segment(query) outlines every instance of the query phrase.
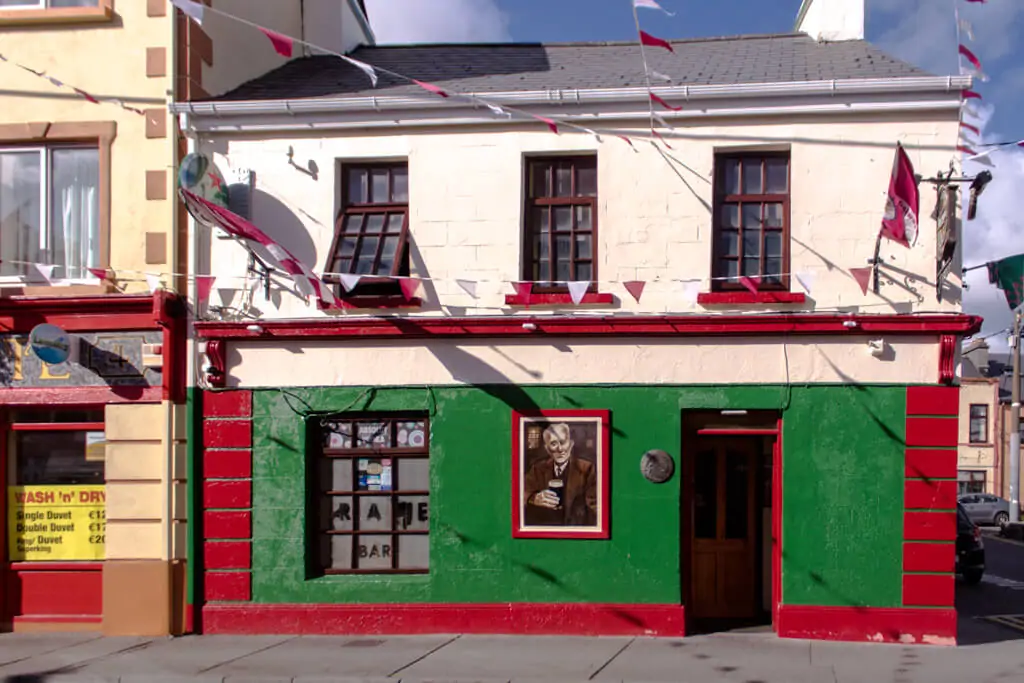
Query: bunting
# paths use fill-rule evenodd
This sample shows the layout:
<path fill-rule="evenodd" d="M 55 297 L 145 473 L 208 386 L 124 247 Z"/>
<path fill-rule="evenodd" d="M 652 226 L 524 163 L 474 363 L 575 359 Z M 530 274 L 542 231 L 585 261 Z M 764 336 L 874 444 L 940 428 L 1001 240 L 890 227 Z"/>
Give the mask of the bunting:
<path fill-rule="evenodd" d="M 629 281 L 622 283 L 627 292 L 634 298 L 637 303 L 639 303 L 645 288 L 646 284 L 644 281 L 633 280 L 635 281 Z"/>
<path fill-rule="evenodd" d="M 755 295 L 759 294 L 760 282 L 760 278 L 753 277 L 741 276 L 739 279 L 739 283 L 751 293 Z"/>
<path fill-rule="evenodd" d="M 85 90 L 66 83 L 60 79 L 49 75 L 44 71 L 37 70 L 11 59 L 3 54 L 0 54 L 0 61 L 10 64 L 22 70 L 46 81 L 55 87 L 72 91 L 78 96 L 93 104 L 107 104 L 114 105 L 137 115 L 146 115 L 142 109 L 127 105 L 121 99 L 98 96 L 92 94 Z"/>
<path fill-rule="evenodd" d="M 197 303 L 201 305 L 205 304 L 209 299 L 216 277 L 212 275 L 198 275 L 195 279 L 196 297 Z"/>
<path fill-rule="evenodd" d="M 412 277 L 404 277 L 399 279 L 399 284 L 403 297 L 407 301 L 413 301 L 421 283 L 420 279 Z"/>
<path fill-rule="evenodd" d="M 175 7 L 181 10 L 184 14 L 188 16 L 199 25 L 202 26 L 205 9 L 205 5 L 200 2 L 192 0 L 170 0 L 171 4 Z"/>
<path fill-rule="evenodd" d="M 575 281 L 566 283 L 569 291 L 572 302 L 576 305 L 580 305 L 591 285 L 590 281 Z"/>
<path fill-rule="evenodd" d="M 411 79 L 414 84 L 426 91 L 444 98 L 449 98 L 449 94 L 444 90 L 438 86 L 415 79 Z"/>
<path fill-rule="evenodd" d="M 849 272 L 860 287 L 863 294 L 866 295 L 867 293 L 871 278 L 873 274 L 873 268 L 869 267 L 864 267 L 862 268 L 850 268 Z"/>
<path fill-rule="evenodd" d="M 658 10 L 663 12 L 669 16 L 675 16 L 675 14 L 666 10 L 655 0 L 633 0 L 634 8 L 642 8 Z"/>
<path fill-rule="evenodd" d="M 650 47 L 660 47 L 674 53 L 674 49 L 669 42 L 654 36 L 642 30 L 639 31 L 641 44 Z"/>
<path fill-rule="evenodd" d="M 674 106 L 670 104 L 662 98 L 656 94 L 650 91 L 649 95 L 651 100 L 656 103 L 668 110 L 673 111 L 680 111 L 684 108 L 680 106 Z"/>
<path fill-rule="evenodd" d="M 278 54 L 289 59 L 293 56 L 294 41 L 289 37 L 277 32 L 264 28 L 258 29 L 269 39 L 273 47 Z"/>

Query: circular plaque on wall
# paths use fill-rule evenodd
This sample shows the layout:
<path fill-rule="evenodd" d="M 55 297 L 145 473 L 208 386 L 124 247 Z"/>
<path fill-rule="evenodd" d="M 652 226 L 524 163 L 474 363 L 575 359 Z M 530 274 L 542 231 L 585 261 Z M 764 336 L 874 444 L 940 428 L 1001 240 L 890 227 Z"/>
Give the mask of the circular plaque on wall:
<path fill-rule="evenodd" d="M 671 479 L 674 473 L 674 462 L 672 457 L 664 451 L 660 450 L 650 450 L 643 455 L 641 460 L 640 467 L 642 475 L 648 480 L 654 483 L 663 483 Z"/>

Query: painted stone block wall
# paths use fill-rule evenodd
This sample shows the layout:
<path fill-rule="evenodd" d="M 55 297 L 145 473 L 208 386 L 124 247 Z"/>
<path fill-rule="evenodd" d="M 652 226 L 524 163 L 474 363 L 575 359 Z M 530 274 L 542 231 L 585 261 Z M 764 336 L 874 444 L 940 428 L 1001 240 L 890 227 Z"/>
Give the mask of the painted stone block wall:
<path fill-rule="evenodd" d="M 664 485 L 651 484 L 640 475 L 639 458 L 647 449 L 662 448 L 680 458 L 681 411 L 692 409 L 778 409 L 784 414 L 783 600 L 784 604 L 897 607 L 902 605 L 907 387 L 761 385 L 733 387 L 640 386 L 345 388 L 260 390 L 252 392 L 252 451 L 243 443 L 251 424 L 247 416 L 211 416 L 203 431 L 218 442 L 206 444 L 205 468 L 210 466 L 209 454 L 245 460 L 229 479 L 245 488 L 244 466 L 251 466 L 251 529 L 211 531 L 209 523 L 224 517 L 206 512 L 206 549 L 220 551 L 232 543 L 251 551 L 251 569 L 235 556 L 228 567 L 207 566 L 205 599 L 273 604 L 442 603 L 560 603 L 679 604 L 681 592 L 680 566 L 679 475 Z M 307 555 L 312 546 L 307 508 L 308 448 L 317 415 L 335 411 L 423 411 L 431 420 L 431 572 L 420 576 L 319 576 L 308 569 Z M 533 409 L 607 409 L 611 411 L 611 537 L 608 541 L 511 539 L 511 411 Z M 249 515 L 249 503 L 232 494 L 223 503 L 241 507 L 215 511 L 242 517 Z M 211 423 L 231 427 L 237 419 L 240 432 L 220 429 L 214 437 Z M 218 401 L 230 401 L 249 392 L 225 392 Z M 208 470 L 206 487 L 223 479 Z M 224 449 L 225 437 L 236 445 Z"/>

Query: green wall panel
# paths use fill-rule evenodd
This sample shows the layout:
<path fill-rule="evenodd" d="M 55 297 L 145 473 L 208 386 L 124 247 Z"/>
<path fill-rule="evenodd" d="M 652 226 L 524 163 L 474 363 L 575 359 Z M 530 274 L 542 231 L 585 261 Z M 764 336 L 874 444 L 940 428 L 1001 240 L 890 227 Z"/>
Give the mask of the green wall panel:
<path fill-rule="evenodd" d="M 803 604 L 898 604 L 901 578 L 900 553 L 902 490 L 895 475 L 902 473 L 903 388 L 867 388 L 755 386 L 729 387 L 559 387 L 469 386 L 464 387 L 275 389 L 255 391 L 253 601 L 264 603 L 455 602 L 547 602 L 676 603 L 680 600 L 679 541 L 679 458 L 681 410 L 736 408 L 786 410 L 785 463 L 786 529 L 785 602 Z M 306 426 L 316 414 L 363 410 L 428 412 L 431 420 L 431 573 L 419 576 L 310 576 L 307 571 Z M 535 408 L 556 409 L 606 409 L 612 412 L 610 540 L 514 540 L 511 536 L 511 410 Z M 663 448 L 677 458 L 677 475 L 660 486 L 646 481 L 639 472 L 639 456 L 651 448 Z M 879 426 L 869 416 L 881 415 Z"/>

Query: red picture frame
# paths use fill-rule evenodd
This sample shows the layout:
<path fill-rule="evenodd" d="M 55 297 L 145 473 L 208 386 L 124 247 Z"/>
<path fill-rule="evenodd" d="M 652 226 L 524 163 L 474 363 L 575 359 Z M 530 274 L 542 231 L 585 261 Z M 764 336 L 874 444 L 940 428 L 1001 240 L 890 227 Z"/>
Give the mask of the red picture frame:
<path fill-rule="evenodd" d="M 610 410 L 539 410 L 535 411 L 513 411 L 512 418 L 512 538 L 605 539 L 610 538 Z"/>

